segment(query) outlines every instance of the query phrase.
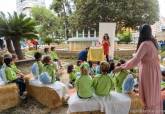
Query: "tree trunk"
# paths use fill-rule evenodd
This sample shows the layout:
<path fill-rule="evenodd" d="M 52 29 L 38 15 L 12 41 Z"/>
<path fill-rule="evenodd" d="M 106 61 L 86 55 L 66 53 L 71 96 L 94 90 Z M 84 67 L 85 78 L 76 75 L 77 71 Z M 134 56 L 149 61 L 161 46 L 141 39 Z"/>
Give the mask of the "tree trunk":
<path fill-rule="evenodd" d="M 24 57 L 24 56 L 22 52 L 21 47 L 20 40 L 17 38 L 13 38 L 12 40 L 14 48 L 15 48 L 15 52 L 17 55 L 19 60 L 20 58 L 20 60 L 25 58 Z"/>
<path fill-rule="evenodd" d="M 12 43 L 10 38 L 6 37 L 5 36 L 6 44 L 7 48 L 10 53 L 15 53 Z"/>

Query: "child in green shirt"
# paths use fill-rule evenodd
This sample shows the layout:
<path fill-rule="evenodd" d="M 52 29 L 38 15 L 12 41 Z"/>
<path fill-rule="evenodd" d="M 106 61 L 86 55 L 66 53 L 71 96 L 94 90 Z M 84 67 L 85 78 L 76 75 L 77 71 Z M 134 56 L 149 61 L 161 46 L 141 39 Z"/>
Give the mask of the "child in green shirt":
<path fill-rule="evenodd" d="M 47 72 L 51 79 L 51 83 L 54 83 L 56 80 L 56 75 L 55 77 L 56 73 L 56 69 L 55 66 L 51 60 L 50 56 L 45 56 L 43 59 L 43 65 L 44 63 L 43 68 L 43 72 Z"/>
<path fill-rule="evenodd" d="M 126 77 L 128 76 L 128 72 L 125 70 L 121 70 L 120 72 L 116 73 L 114 79 L 113 79 L 116 93 L 117 92 L 122 93 L 122 85 Z M 120 62 L 116 65 L 119 66 L 125 63 L 125 61 L 124 60 L 120 60 Z"/>
<path fill-rule="evenodd" d="M 12 54 L 12 59 L 11 68 L 15 71 L 17 75 L 23 76 L 24 75 L 21 71 L 21 70 L 18 69 L 15 63 L 16 63 L 17 57 L 17 55 L 16 54 Z"/>
<path fill-rule="evenodd" d="M 43 71 L 43 65 L 41 61 L 42 57 L 42 54 L 40 52 L 36 52 L 34 55 L 35 61 L 36 61 L 32 66 L 32 74 L 36 77 L 34 78 L 38 78 L 38 77 Z"/>
<path fill-rule="evenodd" d="M 27 92 L 26 91 L 26 85 L 23 79 L 23 76 L 17 76 L 16 72 L 15 71 L 11 66 L 12 62 L 12 58 L 4 58 L 4 63 L 6 64 L 5 71 L 6 79 L 11 83 L 16 83 L 18 85 L 20 92 L 20 94 L 21 98 L 25 99 L 26 97 Z"/>
<path fill-rule="evenodd" d="M 80 68 L 81 76 L 78 78 L 76 80 L 75 85 L 76 83 L 77 95 L 80 97 L 78 98 L 86 99 L 91 98 L 93 96 L 93 92 L 92 83 L 93 83 L 92 78 L 88 75 L 89 69 L 89 64 L 85 62 L 81 64 Z"/>
<path fill-rule="evenodd" d="M 62 66 L 58 56 L 56 52 L 55 47 L 51 47 L 50 58 L 51 56 L 52 61 L 54 61 L 57 65 L 58 68 L 61 68 Z"/>
<path fill-rule="evenodd" d="M 109 95 L 111 90 L 112 90 L 113 86 L 113 83 L 110 75 L 108 74 L 110 65 L 109 64 L 108 62 L 101 62 L 100 67 L 101 74 L 98 74 L 95 78 L 94 76 L 93 85 L 95 92 L 95 94 L 99 96 L 105 96 Z"/>
<path fill-rule="evenodd" d="M 79 60 L 78 59 L 77 64 L 75 67 L 75 72 L 80 72 L 80 66 L 82 62 L 83 61 Z"/>
<path fill-rule="evenodd" d="M 69 74 L 69 83 L 72 84 L 73 87 L 76 79 L 76 72 L 74 70 L 74 66 L 73 65 L 69 65 L 67 69 L 67 73 Z"/>

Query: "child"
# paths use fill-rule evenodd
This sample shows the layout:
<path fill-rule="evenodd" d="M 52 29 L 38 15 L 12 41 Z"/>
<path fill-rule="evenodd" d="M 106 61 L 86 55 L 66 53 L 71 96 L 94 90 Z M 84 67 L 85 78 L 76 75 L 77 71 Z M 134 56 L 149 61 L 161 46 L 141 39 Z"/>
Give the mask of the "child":
<path fill-rule="evenodd" d="M 49 79 L 50 83 L 54 83 L 56 80 L 55 72 L 56 73 L 55 67 L 52 61 L 51 60 L 50 56 L 45 56 L 43 59 L 43 65 L 44 63 L 43 68 L 43 72 L 40 76 L 40 81 L 46 84 L 48 83 L 43 81 L 46 81 L 43 79 L 47 79 L 43 77 L 46 75 L 49 77 L 46 77 L 50 79 L 50 81 Z"/>
<path fill-rule="evenodd" d="M 55 50 L 55 47 L 51 47 L 51 50 L 50 55 L 52 60 L 54 61 L 58 61 L 58 59 L 59 59 L 57 54 Z"/>
<path fill-rule="evenodd" d="M 50 48 L 46 47 L 44 49 L 44 55 L 49 55 L 50 54 L 49 49 Z"/>
<path fill-rule="evenodd" d="M 101 62 L 100 66 L 101 74 L 100 74 L 95 77 L 93 81 L 93 85 L 95 92 L 96 95 L 101 96 L 105 96 L 109 95 L 111 90 L 113 87 L 113 83 L 111 78 L 109 74 L 108 75 L 110 65 L 109 64 L 108 62 Z"/>
<path fill-rule="evenodd" d="M 112 72 L 115 68 L 115 63 L 113 62 L 108 63 L 110 64 L 109 72 L 111 75 Z"/>
<path fill-rule="evenodd" d="M 100 62 L 97 62 L 92 65 L 92 66 L 94 73 L 94 75 L 96 75 L 100 74 Z"/>
<path fill-rule="evenodd" d="M 83 61 L 79 60 L 78 59 L 77 64 L 75 67 L 75 72 L 80 72 L 80 66 L 82 62 Z"/>
<path fill-rule="evenodd" d="M 37 77 L 42 73 L 43 69 L 43 65 L 41 61 L 42 57 L 42 54 L 40 52 L 36 52 L 34 55 L 35 61 L 36 61 L 32 66 L 32 73 L 35 78 L 39 78 Z"/>
<path fill-rule="evenodd" d="M 125 78 L 127 77 L 128 73 L 127 71 L 123 70 L 122 70 L 116 74 L 115 75 L 115 76 L 113 80 L 114 80 L 115 91 L 121 93 L 122 91 L 122 85 Z M 119 66 L 125 63 L 125 61 L 124 60 L 120 60 L 120 62 L 116 65 Z"/>
<path fill-rule="evenodd" d="M 92 83 L 93 83 L 92 78 L 88 75 L 89 69 L 89 64 L 86 62 L 85 62 L 81 64 L 80 68 L 81 76 L 78 78 L 76 80 L 75 85 L 76 83 L 77 94 L 79 97 L 79 98 L 83 99 L 87 99 L 92 97 L 93 96 L 93 92 Z"/>
<path fill-rule="evenodd" d="M 12 63 L 12 58 L 4 58 L 4 62 L 6 65 L 5 71 L 6 77 L 10 84 L 11 83 L 16 83 L 18 86 L 20 91 L 20 95 L 22 99 L 25 99 L 26 97 L 27 92 L 26 91 L 26 87 L 25 83 L 23 79 L 23 77 L 19 76 L 18 77 L 14 69 L 11 67 Z"/>
<path fill-rule="evenodd" d="M 58 68 L 61 68 L 62 66 L 58 56 L 56 52 L 55 47 L 51 47 L 51 50 L 50 55 L 51 59 L 55 62 Z"/>
<path fill-rule="evenodd" d="M 11 67 L 16 73 L 18 75 L 23 76 L 25 75 L 21 72 L 22 71 L 18 69 L 15 63 L 16 63 L 17 57 L 17 55 L 16 54 L 12 54 L 12 58 Z"/>
<path fill-rule="evenodd" d="M 74 70 L 74 66 L 73 65 L 69 65 L 67 69 L 67 73 L 69 74 L 69 79 L 71 81 L 69 81 L 71 85 L 72 83 L 73 87 L 76 79 L 76 72 Z"/>
<path fill-rule="evenodd" d="M 165 71 L 162 71 L 162 78 L 161 85 L 161 89 L 165 89 Z"/>
<path fill-rule="evenodd" d="M 128 75 L 130 76 L 127 76 L 123 83 L 122 88 L 123 93 L 128 94 L 131 99 L 131 101 L 130 114 L 142 114 L 144 106 L 144 105 L 141 99 L 138 95 L 135 95 L 137 94 L 133 92 L 134 86 L 134 79 L 132 75 Z"/>

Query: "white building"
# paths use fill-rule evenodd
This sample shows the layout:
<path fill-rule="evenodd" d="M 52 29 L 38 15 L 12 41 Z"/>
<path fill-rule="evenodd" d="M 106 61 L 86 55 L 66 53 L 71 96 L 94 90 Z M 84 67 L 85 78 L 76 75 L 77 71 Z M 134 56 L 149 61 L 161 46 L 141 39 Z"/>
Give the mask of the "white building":
<path fill-rule="evenodd" d="M 45 6 L 43 7 L 47 6 L 45 4 L 45 0 L 17 0 L 16 4 L 17 8 L 17 12 L 19 13 L 23 13 L 27 15 L 27 16 L 31 16 L 31 8 L 35 6 Z"/>

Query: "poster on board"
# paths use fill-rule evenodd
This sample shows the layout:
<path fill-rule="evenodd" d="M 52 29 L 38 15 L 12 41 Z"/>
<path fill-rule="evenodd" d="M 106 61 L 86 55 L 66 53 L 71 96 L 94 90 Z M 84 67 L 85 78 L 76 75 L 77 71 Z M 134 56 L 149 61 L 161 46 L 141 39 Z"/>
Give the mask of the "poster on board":
<path fill-rule="evenodd" d="M 111 58 L 114 58 L 114 52 L 115 48 L 114 50 L 115 38 L 116 24 L 117 23 L 110 23 L 100 22 L 99 25 L 99 42 L 102 43 L 103 38 L 104 34 L 108 33 L 107 34 L 109 35 L 110 39 L 110 46 L 111 44 L 110 48 L 110 52 L 109 50 L 110 53 L 109 54 Z"/>

